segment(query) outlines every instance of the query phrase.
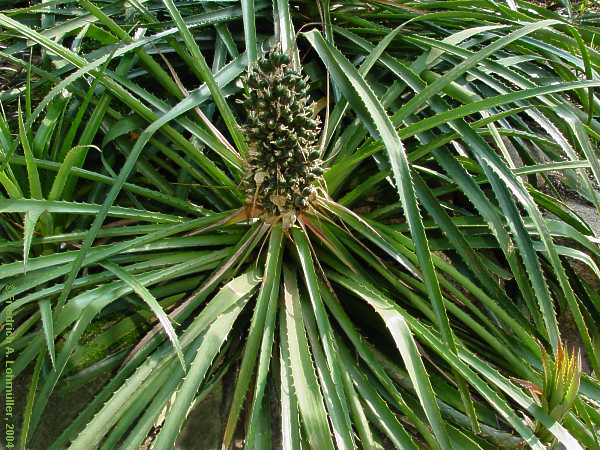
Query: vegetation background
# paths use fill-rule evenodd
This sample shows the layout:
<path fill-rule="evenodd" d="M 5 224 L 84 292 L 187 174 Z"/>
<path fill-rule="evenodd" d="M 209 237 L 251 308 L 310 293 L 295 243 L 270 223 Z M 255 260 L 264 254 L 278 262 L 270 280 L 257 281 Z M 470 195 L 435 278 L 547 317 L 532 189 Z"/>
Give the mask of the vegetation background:
<path fill-rule="evenodd" d="M 18 329 L 0 341 L 0 351 L 16 348 L 16 448 L 53 449 L 271 449 L 458 449 L 535 448 L 600 449 L 600 225 L 600 99 L 600 10 L 592 1 L 384 0 L 358 1 L 48 0 L 21 4 L 0 0 L 0 320 L 14 315 Z M 305 73 L 310 114 L 321 122 L 318 140 L 302 149 L 305 156 L 317 152 L 323 172 L 307 207 L 297 210 L 293 227 L 279 217 L 261 215 L 243 181 L 249 170 L 248 158 L 258 149 L 270 153 L 277 146 L 249 131 L 253 116 L 252 89 L 244 76 L 263 71 L 272 48 L 288 56 L 288 70 Z M 296 107 L 302 99 L 278 100 L 279 84 L 265 84 L 269 102 L 257 125 L 266 134 L 281 122 L 269 123 L 272 104 Z M 299 158 L 296 170 L 308 177 L 307 163 Z M 285 132 L 302 134 L 301 126 L 290 125 Z M 286 189 L 291 180 L 281 179 L 275 188 Z"/>

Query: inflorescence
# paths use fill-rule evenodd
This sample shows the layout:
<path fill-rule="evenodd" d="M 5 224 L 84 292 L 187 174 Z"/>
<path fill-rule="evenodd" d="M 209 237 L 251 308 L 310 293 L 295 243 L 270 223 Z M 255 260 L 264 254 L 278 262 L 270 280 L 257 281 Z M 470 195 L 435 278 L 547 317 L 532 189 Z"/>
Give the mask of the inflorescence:
<path fill-rule="evenodd" d="M 245 128 L 250 147 L 244 184 L 248 202 L 254 208 L 261 210 L 263 216 L 268 218 L 280 216 L 289 224 L 293 224 L 297 216 L 315 198 L 317 182 L 323 172 L 319 151 L 316 145 L 320 126 L 318 117 L 313 117 L 314 102 L 309 99 L 307 79 L 294 69 L 287 55 L 274 50 L 259 62 L 243 79 L 245 90 L 245 97 L 242 103 L 246 111 L 247 121 Z"/>

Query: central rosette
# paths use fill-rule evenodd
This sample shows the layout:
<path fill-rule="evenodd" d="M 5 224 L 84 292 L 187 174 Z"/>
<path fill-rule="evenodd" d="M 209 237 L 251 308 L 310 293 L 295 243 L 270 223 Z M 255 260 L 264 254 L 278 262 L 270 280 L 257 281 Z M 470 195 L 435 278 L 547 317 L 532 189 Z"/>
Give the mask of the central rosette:
<path fill-rule="evenodd" d="M 268 220 L 281 217 L 285 225 L 291 226 L 300 212 L 307 207 L 316 196 L 316 188 L 323 172 L 321 165 L 320 154 L 316 144 L 320 129 L 318 117 L 315 117 L 314 104 L 309 97 L 307 80 L 293 67 L 288 56 L 279 52 L 272 52 L 265 58 L 260 60 L 257 66 L 250 69 L 248 74 L 243 77 L 245 96 L 243 103 L 247 117 L 245 129 L 250 148 L 244 183 L 248 206 L 254 211 L 260 211 L 261 217 Z"/>

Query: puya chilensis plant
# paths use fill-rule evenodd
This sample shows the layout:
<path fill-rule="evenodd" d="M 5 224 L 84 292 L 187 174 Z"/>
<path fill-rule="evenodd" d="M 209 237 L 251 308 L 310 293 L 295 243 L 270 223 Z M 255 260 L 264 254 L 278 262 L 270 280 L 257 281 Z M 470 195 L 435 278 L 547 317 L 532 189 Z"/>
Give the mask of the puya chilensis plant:
<path fill-rule="evenodd" d="M 2 231 L 0 279 L 14 287 L 0 294 L 0 302 L 15 298 L 0 317 L 16 316 L 17 377 L 31 382 L 19 438 L 22 447 L 34 446 L 53 405 L 55 387 L 83 385 L 107 374 L 107 381 L 69 424 L 55 431 L 50 449 L 138 449 L 146 442 L 155 450 L 174 448 L 191 408 L 212 392 L 229 376 L 225 415 L 217 427 L 223 450 L 239 441 L 248 449 L 353 449 L 483 449 L 524 445 L 541 450 L 549 445 L 545 430 L 568 449 L 599 449 L 594 433 L 599 419 L 598 296 L 566 266 L 575 257 L 596 273 L 597 238 L 587 223 L 542 189 L 539 179 L 552 170 L 570 175 L 562 181 L 592 202 L 597 201 L 587 171 L 600 174 L 593 146 L 600 132 L 595 74 L 600 70 L 592 26 L 583 25 L 578 36 L 563 17 L 529 2 L 470 2 L 320 2 L 315 10 L 283 0 L 234 3 L 173 1 L 132 3 L 142 24 L 134 31 L 121 4 L 84 1 L 0 13 L 0 23 L 10 44 L 2 52 L 27 66 L 29 45 L 50 52 L 59 64 L 35 69 L 31 88 L 54 86 L 49 97 L 69 89 L 69 107 L 58 115 L 65 124 L 85 124 L 69 133 L 75 146 L 100 144 L 102 152 L 70 158 L 60 152 L 23 157 L 19 146 L 3 147 L 2 169 L 21 185 L 17 195 L 0 201 Z M 592 370 L 564 418 L 536 405 L 534 395 L 510 382 L 516 377 L 541 386 L 539 340 L 555 361 L 561 333 L 556 316 L 571 314 Z M 56 172 L 68 181 L 68 197 L 31 196 L 35 163 L 47 184 Z M 25 214 L 46 211 L 65 226 L 40 235 L 41 227 L 20 232 Z M 108 349 L 108 356 L 81 371 L 68 363 L 89 351 L 84 347 Z M 255 63 L 257 48 L 272 31 L 281 48 Z M 129 342 L 142 311 L 153 330 L 133 345 Z M 87 344 L 85 329 L 112 316 L 116 321 Z M 297 39 L 309 83 L 289 60 Z M 326 109 L 318 125 L 308 94 Z M 32 247 L 27 273 L 23 273 L 23 250 Z M 237 110 L 233 99 L 242 97 L 245 107 Z M 44 254 L 46 244 L 56 245 L 53 254 Z M 39 16 L 41 28 L 28 27 Z"/>
<path fill-rule="evenodd" d="M 250 147 L 250 153 L 246 165 L 244 187 L 251 215 L 258 214 L 266 220 L 273 221 L 280 218 L 286 230 L 295 223 L 297 218 L 316 198 L 318 185 L 323 182 L 321 176 L 323 172 L 317 141 L 319 130 L 319 118 L 314 115 L 314 105 L 309 96 L 307 78 L 294 68 L 287 54 L 274 50 L 252 67 L 244 78 L 245 98 L 242 102 L 247 118 L 245 129 Z"/>

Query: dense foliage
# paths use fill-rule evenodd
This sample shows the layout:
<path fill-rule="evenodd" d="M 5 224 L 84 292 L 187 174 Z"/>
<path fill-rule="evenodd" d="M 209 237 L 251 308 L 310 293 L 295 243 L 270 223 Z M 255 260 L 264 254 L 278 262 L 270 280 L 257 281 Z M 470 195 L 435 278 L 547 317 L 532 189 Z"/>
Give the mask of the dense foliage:
<path fill-rule="evenodd" d="M 27 393 L 19 399 L 18 445 L 23 448 L 173 449 L 191 409 L 220 386 L 226 386 L 222 450 L 243 446 L 247 449 L 455 449 L 538 448 L 599 449 L 600 409 L 600 229 L 573 209 L 600 212 L 600 102 L 595 90 L 600 85 L 599 14 L 590 3 L 471 0 L 273 1 L 46 0 L 0 12 L 1 101 L 0 132 L 0 319 L 16 321 L 15 331 L 0 342 L 3 358 L 15 348 L 14 380 L 26 380 Z M 53 404 L 59 396 L 77 396 L 79 387 L 96 383 L 98 391 L 76 411 L 55 411 Z M 38 430 L 57 413 L 70 417 L 47 444 Z"/>

